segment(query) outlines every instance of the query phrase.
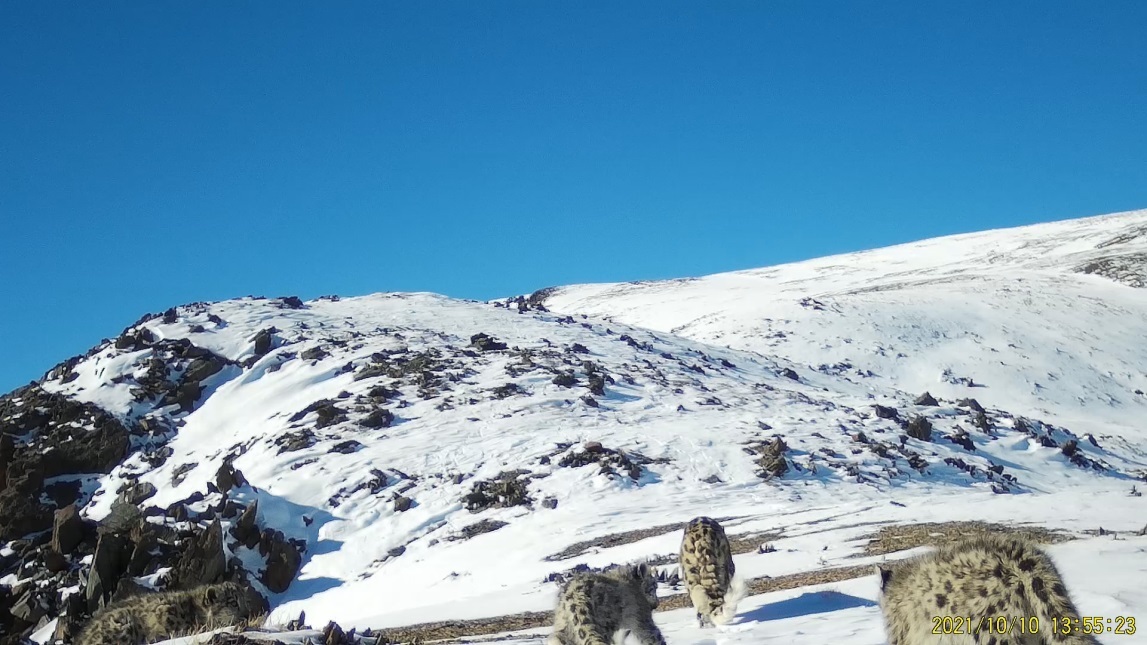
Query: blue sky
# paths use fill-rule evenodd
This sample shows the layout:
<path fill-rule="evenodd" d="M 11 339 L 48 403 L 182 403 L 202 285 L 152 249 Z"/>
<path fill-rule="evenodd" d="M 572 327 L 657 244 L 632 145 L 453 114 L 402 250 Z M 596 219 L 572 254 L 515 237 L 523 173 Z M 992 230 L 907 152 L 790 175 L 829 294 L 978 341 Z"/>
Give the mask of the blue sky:
<path fill-rule="evenodd" d="M 666 278 L 754 267 L 940 235 L 1147 207 L 1147 55 L 1145 2 L 824 2 L 792 1 L 611 3 L 566 2 L 302 3 L 298 2 L 0 3 L 0 392 L 38 377 L 53 364 L 116 334 L 144 313 L 182 303 L 254 294 L 314 296 L 412 290 L 483 299 L 522 293 L 552 284 Z"/>

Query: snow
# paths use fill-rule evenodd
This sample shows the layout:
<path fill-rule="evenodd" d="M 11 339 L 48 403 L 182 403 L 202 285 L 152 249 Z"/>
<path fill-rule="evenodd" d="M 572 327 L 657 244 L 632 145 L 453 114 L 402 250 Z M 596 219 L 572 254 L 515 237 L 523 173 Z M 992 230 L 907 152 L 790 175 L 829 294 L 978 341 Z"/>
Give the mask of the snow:
<path fill-rule="evenodd" d="M 902 390 L 954 397 L 975 396 L 982 402 L 1096 432 L 1143 429 L 1147 403 L 1147 377 L 1147 290 L 1080 270 L 1102 259 L 1121 264 L 1144 285 L 1147 274 L 1147 210 L 947 237 L 761 269 L 658 282 L 581 285 L 559 288 L 544 301 L 551 311 L 589 315 L 702 341 L 781 357 L 809 366 L 850 362 L 875 374 L 873 380 Z M 942 380 L 943 372 L 974 380 L 975 388 Z"/>
<path fill-rule="evenodd" d="M 139 373 L 154 352 L 118 350 L 109 343 L 76 365 L 74 380 L 51 379 L 43 387 L 100 405 L 128 422 L 160 417 L 172 426 L 169 458 L 156 468 L 137 458 L 85 486 L 93 498 L 82 513 L 96 520 L 107 514 L 118 487 L 132 477 L 159 490 L 148 503 L 162 508 L 202 491 L 228 458 L 250 483 L 231 495 L 238 502 L 258 501 L 258 521 L 308 545 L 300 574 L 285 593 L 271 594 L 272 622 L 283 624 L 305 609 L 310 624 L 374 629 L 551 609 L 558 589 L 545 576 L 583 563 L 596 566 L 676 553 L 681 533 L 673 531 L 559 560 L 547 559 L 575 542 L 687 520 L 700 514 L 723 518 L 730 536 L 775 531 L 774 552 L 736 555 L 737 570 L 746 577 L 775 576 L 881 561 L 862 554 L 865 537 L 888 524 L 974 520 L 1043 526 L 1083 537 L 1050 549 L 1084 615 L 1147 615 L 1147 539 L 1133 535 L 1147 522 L 1147 501 L 1128 493 L 1147 471 L 1147 398 L 1131 393 L 1147 384 L 1147 291 L 1071 270 L 1101 257 L 1147 250 L 1147 212 L 947 238 L 790 265 L 684 281 L 564 287 L 545 300 L 551 312 L 526 311 L 429 294 L 389 294 L 309 301 L 302 309 L 254 298 L 180 307 L 174 323 L 156 317 L 141 324 L 162 339 L 187 339 L 236 363 L 211 376 L 195 409 L 187 414 L 133 397 L 131 381 L 112 378 Z M 733 625 L 702 630 L 686 609 L 657 614 L 669 643 L 884 643 L 873 576 L 746 598 Z M 477 482 L 516 468 L 527 471 L 533 505 L 468 511 L 463 500 Z M 559 460 L 594 441 L 648 458 L 637 477 L 602 474 L 598 465 L 562 467 Z M 437 385 L 389 375 L 357 379 L 383 353 L 390 361 L 430 355 L 440 366 Z M 770 440 L 783 435 L 790 471 L 766 482 L 745 444 Z M 932 440 L 905 438 L 896 422 L 875 416 L 874 403 L 930 418 Z M 382 384 L 399 392 L 381 404 L 397 417 L 389 427 L 362 427 L 368 393 Z M 320 428 L 317 413 L 298 414 L 327 398 L 348 417 Z M 975 397 L 989 409 L 993 430 L 977 430 L 962 397 Z M 504 528 L 464 540 L 450 539 L 480 520 L 506 521 Z M 276 439 L 305 430 L 314 433 L 314 445 L 282 452 Z M 259 551 L 228 544 L 227 550 L 256 572 L 264 566 Z M 582 360 L 613 379 L 587 403 L 589 372 Z M 484 352 L 469 345 L 478 332 L 491 335 L 510 349 Z M 253 337 L 271 326 L 277 330 L 271 351 L 256 357 Z M 1061 447 L 1072 437 L 1092 467 L 1072 463 Z M 942 399 L 936 408 L 911 402 L 924 389 Z M 939 380 L 943 371 L 974 379 L 976 387 Z M 944 437 L 966 430 L 974 452 Z M 575 387 L 554 384 L 555 374 L 574 371 Z M 872 451 L 877 442 L 905 449 L 885 457 Z M 538 643 L 545 629 L 516 636 L 513 642 Z M 1022 428 L 1024 424 L 1056 441 L 1046 447 Z M 1104 642 L 1147 642 L 1139 636 L 1104 636 Z M 415 501 L 404 513 L 394 507 L 399 494 Z M 343 453 L 330 450 L 348 439 L 361 444 Z M 300 355 L 317 346 L 327 355 L 314 360 Z M 909 452 L 927 464 L 921 471 L 908 463 Z M 1086 536 L 1102 527 L 1119 538 Z M 509 382 L 520 392 L 497 394 Z M 191 464 L 181 483 L 172 476 Z"/>

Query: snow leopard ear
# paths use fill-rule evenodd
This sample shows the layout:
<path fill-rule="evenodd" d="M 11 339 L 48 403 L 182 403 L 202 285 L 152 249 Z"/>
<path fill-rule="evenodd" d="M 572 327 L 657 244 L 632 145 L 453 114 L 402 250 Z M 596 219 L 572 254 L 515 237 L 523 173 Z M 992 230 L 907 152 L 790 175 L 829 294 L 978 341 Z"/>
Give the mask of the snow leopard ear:
<path fill-rule="evenodd" d="M 880 589 L 883 591 L 887 586 L 892 576 L 892 568 L 888 566 L 878 564 L 875 566 L 880 582 Z"/>
<path fill-rule="evenodd" d="M 218 588 L 214 587 L 207 587 L 204 591 L 205 600 L 209 603 L 215 603 L 219 601 L 220 592 Z"/>
<path fill-rule="evenodd" d="M 637 564 L 632 567 L 631 572 L 634 579 L 641 580 L 650 575 L 649 567 L 647 563 L 643 562 Z"/>

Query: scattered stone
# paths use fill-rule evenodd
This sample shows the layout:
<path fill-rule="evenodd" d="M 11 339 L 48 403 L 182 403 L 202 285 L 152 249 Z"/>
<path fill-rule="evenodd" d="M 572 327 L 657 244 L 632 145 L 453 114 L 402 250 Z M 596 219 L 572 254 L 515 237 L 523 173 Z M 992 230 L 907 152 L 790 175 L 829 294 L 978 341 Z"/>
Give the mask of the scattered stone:
<path fill-rule="evenodd" d="M 899 419 L 899 412 L 894 408 L 881 405 L 874 405 L 873 407 L 875 415 L 879 418 L 884 419 L 896 420 Z"/>
<path fill-rule="evenodd" d="M 271 350 L 273 343 L 273 332 L 274 328 L 268 328 L 259 331 L 252 339 L 254 346 L 254 353 L 255 357 L 260 357 L 265 355 Z"/>
<path fill-rule="evenodd" d="M 211 376 L 221 371 L 225 364 L 224 360 L 214 355 L 207 357 L 197 358 L 192 361 L 184 373 L 182 378 L 187 381 L 201 382 Z"/>
<path fill-rule="evenodd" d="M 275 531 L 273 535 L 268 541 L 267 549 L 267 565 L 261 578 L 262 581 L 272 593 L 281 593 L 286 591 L 297 574 L 301 563 L 301 555 L 294 545 L 283 538 L 281 533 Z"/>
<path fill-rule="evenodd" d="M 528 492 L 527 480 L 522 477 L 529 473 L 523 469 L 503 472 L 488 480 L 482 480 L 474 483 L 471 491 L 462 499 L 468 511 L 474 513 L 491 508 L 496 508 L 531 505 L 533 501 Z"/>
<path fill-rule="evenodd" d="M 328 452 L 330 453 L 351 454 L 363 448 L 363 444 L 353 439 L 343 441 L 333 446 Z"/>
<path fill-rule="evenodd" d="M 969 408 L 975 412 L 984 414 L 985 410 L 981 404 L 974 398 L 964 398 L 957 401 L 957 406 Z"/>
<path fill-rule="evenodd" d="M 51 543 L 51 548 L 54 552 L 64 555 L 71 554 L 82 541 L 84 536 L 84 523 L 74 503 L 56 511 L 55 511 Z"/>
<path fill-rule="evenodd" d="M 316 346 L 299 353 L 299 358 L 310 361 L 317 361 L 322 359 L 329 355 L 322 347 Z"/>
<path fill-rule="evenodd" d="M 93 558 L 84 594 L 89 612 L 93 612 L 102 607 L 109 601 L 125 568 L 124 558 L 123 554 L 127 543 L 125 539 L 113 533 L 102 533 L 99 538 Z"/>
<path fill-rule="evenodd" d="M 484 333 L 479 333 L 472 336 L 470 344 L 480 351 L 490 351 L 503 350 L 507 349 L 507 344 L 496 340 L 496 339 Z"/>
<path fill-rule="evenodd" d="M 800 380 L 799 374 L 791 368 L 786 367 L 781 371 L 780 375 L 786 378 L 796 381 Z"/>
<path fill-rule="evenodd" d="M 241 472 L 234 468 L 230 460 L 226 460 L 217 471 L 215 477 L 215 484 L 219 492 L 226 494 L 234 487 L 244 485 L 245 479 Z"/>
<path fill-rule="evenodd" d="M 923 441 L 930 441 L 933 426 L 926 417 L 918 415 L 909 420 L 905 429 L 908 436 Z"/>
<path fill-rule="evenodd" d="M 473 524 L 463 527 L 458 535 L 447 537 L 447 541 L 467 540 L 479 535 L 492 532 L 501 529 L 509 524 L 503 521 L 489 519 L 485 519 Z"/>
<path fill-rule="evenodd" d="M 227 565 L 223 542 L 223 534 L 220 522 L 217 518 L 204 530 L 186 542 L 180 555 L 169 575 L 169 589 L 190 589 L 201 585 L 217 583 L 223 580 Z"/>
<path fill-rule="evenodd" d="M 926 391 L 914 400 L 914 404 L 921 406 L 929 406 L 934 407 L 939 405 L 938 401 L 928 392 Z"/>
<path fill-rule="evenodd" d="M 515 395 L 526 394 L 516 383 L 511 382 L 501 386 L 494 388 L 491 391 L 496 399 L 504 399 Z"/>
<path fill-rule="evenodd" d="M 360 425 L 369 428 L 376 428 L 389 427 L 393 422 L 395 418 L 393 413 L 386 409 L 379 408 L 374 410 L 359 422 Z"/>

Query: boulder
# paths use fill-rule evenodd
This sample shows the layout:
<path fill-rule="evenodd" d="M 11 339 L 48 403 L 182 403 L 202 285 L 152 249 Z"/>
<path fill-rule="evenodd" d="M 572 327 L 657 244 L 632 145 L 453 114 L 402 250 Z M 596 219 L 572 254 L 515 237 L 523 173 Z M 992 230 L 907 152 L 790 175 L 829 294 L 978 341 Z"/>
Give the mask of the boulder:
<path fill-rule="evenodd" d="M 51 549 L 57 553 L 64 555 L 71 554 L 82 541 L 84 536 L 84 523 L 78 512 L 75 504 L 71 504 L 54 512 L 54 518 L 51 542 Z"/>

